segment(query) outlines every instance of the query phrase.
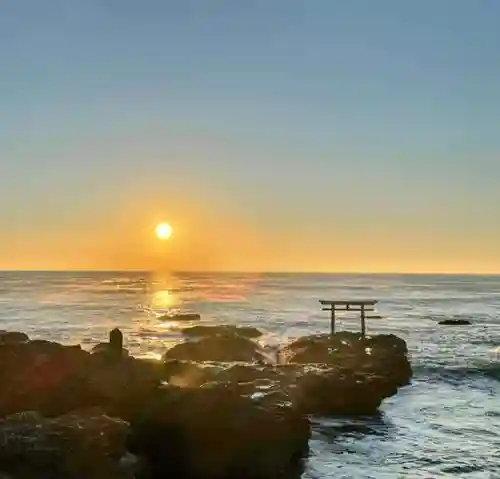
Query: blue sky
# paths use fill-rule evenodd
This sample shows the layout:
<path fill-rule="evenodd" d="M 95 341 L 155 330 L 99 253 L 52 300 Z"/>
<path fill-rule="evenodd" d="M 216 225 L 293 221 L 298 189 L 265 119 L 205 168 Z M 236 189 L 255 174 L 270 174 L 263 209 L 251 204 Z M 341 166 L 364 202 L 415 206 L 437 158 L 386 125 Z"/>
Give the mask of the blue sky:
<path fill-rule="evenodd" d="M 0 258 L 0 267 L 25 267 L 29 260 L 41 267 L 79 267 L 82 248 L 92 240 L 124 249 L 118 264 L 127 268 L 126 256 L 136 256 L 141 228 L 160 217 L 181 225 L 190 217 L 190 235 L 207 236 L 206 243 L 190 247 L 231 249 L 231 260 L 218 259 L 213 266 L 247 269 L 370 269 L 433 270 L 500 271 L 500 248 L 495 240 L 500 232 L 500 136 L 497 132 L 500 121 L 500 3 L 493 0 L 450 0 L 407 2 L 392 0 L 197 0 L 45 0 L 6 0 L 0 8 L 0 84 L 3 93 L 0 111 L 0 245 L 9 258 Z M 229 232 L 235 228 L 255 235 L 260 251 L 239 249 Z M 117 235 L 126 229 L 130 242 L 117 247 Z M 83 266 L 105 267 L 96 257 Z"/>

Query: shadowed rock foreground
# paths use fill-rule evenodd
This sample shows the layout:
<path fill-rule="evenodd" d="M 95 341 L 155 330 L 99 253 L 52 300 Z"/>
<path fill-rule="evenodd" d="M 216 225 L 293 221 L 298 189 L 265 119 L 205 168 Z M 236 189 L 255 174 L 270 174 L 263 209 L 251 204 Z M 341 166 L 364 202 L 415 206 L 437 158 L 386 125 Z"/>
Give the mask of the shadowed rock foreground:
<path fill-rule="evenodd" d="M 397 393 L 399 387 L 409 383 L 411 373 L 405 341 L 391 335 L 362 338 L 358 334 L 346 333 L 305 337 L 284 346 L 274 356 L 280 360 L 275 364 L 264 349 L 253 339 L 261 336 L 258 330 L 228 326 L 198 327 L 186 331 L 187 341 L 166 351 L 164 361 L 154 362 L 130 357 L 123 348 L 121 334 L 117 329 L 111 333 L 111 343 L 100 344 L 91 354 L 76 346 L 65 346 L 47 341 L 31 340 L 23 333 L 0 332 L 0 418 L 0 472 L 14 479 L 54 478 L 99 479 L 186 477 L 204 479 L 272 479 L 300 477 L 311 433 L 308 415 L 351 415 L 375 413 L 384 399 Z"/>

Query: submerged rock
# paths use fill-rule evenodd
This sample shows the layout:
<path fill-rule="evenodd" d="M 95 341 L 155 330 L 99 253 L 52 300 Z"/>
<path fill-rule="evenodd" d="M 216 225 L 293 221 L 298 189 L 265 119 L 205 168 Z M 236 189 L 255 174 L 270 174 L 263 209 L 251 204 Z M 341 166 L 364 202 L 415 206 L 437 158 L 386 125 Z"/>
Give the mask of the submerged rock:
<path fill-rule="evenodd" d="M 265 361 L 265 357 L 264 353 L 258 344 L 249 339 L 236 335 L 224 335 L 220 336 L 207 336 L 199 338 L 197 341 L 180 343 L 167 351 L 164 356 L 165 360 L 172 359 L 199 361 L 208 361 L 227 362 L 240 361 L 244 362 Z"/>
<path fill-rule="evenodd" d="M 251 339 L 255 339 L 262 336 L 262 332 L 256 328 L 250 327 L 229 325 L 209 326 L 199 325 L 201 326 L 195 326 L 188 328 L 183 328 L 182 333 L 189 337 L 203 337 L 223 335 L 228 336 L 239 336 Z"/>
<path fill-rule="evenodd" d="M 52 419 L 45 418 L 36 412 L 26 412 L 10 416 L 0 422 L 0 464 L 3 471 L 15 477 L 26 479 L 41 479 L 45 478 L 58 479 L 134 479 L 134 470 L 124 466 L 120 459 L 127 454 L 125 444 L 129 429 L 125 421 L 110 418 L 98 410 L 89 410 L 62 416 Z"/>
<path fill-rule="evenodd" d="M 151 467 L 153 478 L 174 477 L 213 478 L 254 478 L 265 479 L 290 478 L 290 470 L 300 471 L 299 464 L 302 457 L 307 453 L 310 434 L 310 425 L 308 419 L 290 408 L 281 406 L 265 407 L 233 390 L 218 385 L 198 388 L 169 388 L 150 402 L 132 422 L 132 434 L 128 447 L 132 453 L 146 457 Z"/>

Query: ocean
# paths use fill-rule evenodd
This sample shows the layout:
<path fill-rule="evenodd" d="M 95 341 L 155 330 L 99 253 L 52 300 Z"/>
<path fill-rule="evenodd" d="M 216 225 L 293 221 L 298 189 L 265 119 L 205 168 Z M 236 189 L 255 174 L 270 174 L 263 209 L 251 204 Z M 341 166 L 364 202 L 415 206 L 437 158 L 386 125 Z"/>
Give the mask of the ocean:
<path fill-rule="evenodd" d="M 168 312 L 200 312 L 203 324 L 237 324 L 255 326 L 265 333 L 263 341 L 274 344 L 304 335 L 329 331 L 329 313 L 321 311 L 318 299 L 379 299 L 377 310 L 384 318 L 368 321 L 368 334 L 394 333 L 408 342 L 414 374 L 413 383 L 383 403 L 381 416 L 374 418 L 315 420 L 311 456 L 303 479 L 330 478 L 500 478 L 500 348 L 500 308 L 500 277 L 490 276 L 269 274 L 188 274 L 33 272 L 0 272 L 0 329 L 23 331 L 32 337 L 72 344 L 79 343 L 85 348 L 106 340 L 109 329 L 119 327 L 124 333 L 126 346 L 133 355 L 157 358 L 171 345 L 181 340 L 180 329 L 183 325 L 162 321 L 159 317 Z M 446 318 L 467 319 L 473 323 L 468 326 L 440 326 L 438 321 Z M 339 329 L 356 330 L 360 325 L 353 317 L 338 321 Z"/>

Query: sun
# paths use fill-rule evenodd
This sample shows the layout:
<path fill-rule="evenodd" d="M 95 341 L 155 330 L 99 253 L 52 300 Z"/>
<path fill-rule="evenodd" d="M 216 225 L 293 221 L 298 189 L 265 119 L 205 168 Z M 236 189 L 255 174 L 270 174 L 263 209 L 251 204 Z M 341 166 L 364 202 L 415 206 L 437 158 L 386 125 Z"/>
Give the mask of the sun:
<path fill-rule="evenodd" d="M 157 225 L 155 229 L 155 233 L 158 239 L 163 240 L 167 240 L 171 237 L 173 230 L 169 223 L 161 223 Z"/>

